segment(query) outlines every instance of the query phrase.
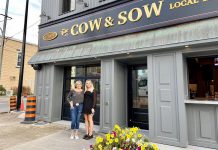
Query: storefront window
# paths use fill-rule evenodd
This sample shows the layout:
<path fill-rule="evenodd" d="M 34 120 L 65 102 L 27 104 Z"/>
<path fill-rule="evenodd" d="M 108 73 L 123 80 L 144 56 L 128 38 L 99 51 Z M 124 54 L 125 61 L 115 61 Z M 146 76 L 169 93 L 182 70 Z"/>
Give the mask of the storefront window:
<path fill-rule="evenodd" d="M 71 77 L 80 77 L 83 76 L 81 77 L 85 76 L 85 68 L 82 66 L 74 66 L 72 67 L 71 68 Z"/>
<path fill-rule="evenodd" d="M 218 56 L 215 56 L 211 57 L 199 57 L 189 58 L 187 59 L 188 69 L 189 89 L 189 97 L 190 99 L 201 100 L 214 100 L 218 101 Z"/>

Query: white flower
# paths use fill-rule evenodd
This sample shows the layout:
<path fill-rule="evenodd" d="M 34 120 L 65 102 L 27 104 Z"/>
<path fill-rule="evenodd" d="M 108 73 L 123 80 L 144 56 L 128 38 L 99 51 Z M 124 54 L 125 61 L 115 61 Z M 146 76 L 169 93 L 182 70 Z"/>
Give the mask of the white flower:
<path fill-rule="evenodd" d="M 134 143 L 137 141 L 133 138 L 132 141 Z"/>
<path fill-rule="evenodd" d="M 137 144 L 142 144 L 143 142 L 144 141 L 140 140 L 139 141 L 138 140 L 136 144 L 139 145 Z"/>
<path fill-rule="evenodd" d="M 112 150 L 117 150 L 116 146 L 115 148 L 114 146 Z"/>
<path fill-rule="evenodd" d="M 131 141 L 130 140 L 129 137 L 126 141 L 127 142 Z"/>

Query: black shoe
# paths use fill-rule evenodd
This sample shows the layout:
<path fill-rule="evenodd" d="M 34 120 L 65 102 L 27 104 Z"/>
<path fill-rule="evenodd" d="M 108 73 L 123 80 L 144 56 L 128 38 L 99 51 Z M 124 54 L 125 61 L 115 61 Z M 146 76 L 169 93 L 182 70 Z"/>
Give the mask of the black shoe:
<path fill-rule="evenodd" d="M 90 135 L 87 134 L 86 133 L 83 137 L 83 139 L 85 139 Z"/>
<path fill-rule="evenodd" d="M 89 134 L 87 138 L 85 138 L 85 140 L 89 140 L 93 138 L 93 135 L 90 136 Z"/>

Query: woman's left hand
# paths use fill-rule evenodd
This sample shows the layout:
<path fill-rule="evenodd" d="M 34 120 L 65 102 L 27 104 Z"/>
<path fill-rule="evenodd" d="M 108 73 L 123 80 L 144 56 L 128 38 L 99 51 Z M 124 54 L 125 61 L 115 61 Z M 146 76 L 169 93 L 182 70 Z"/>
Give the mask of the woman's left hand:
<path fill-rule="evenodd" d="M 91 110 L 94 115 L 95 111 L 95 110 L 92 108 Z"/>

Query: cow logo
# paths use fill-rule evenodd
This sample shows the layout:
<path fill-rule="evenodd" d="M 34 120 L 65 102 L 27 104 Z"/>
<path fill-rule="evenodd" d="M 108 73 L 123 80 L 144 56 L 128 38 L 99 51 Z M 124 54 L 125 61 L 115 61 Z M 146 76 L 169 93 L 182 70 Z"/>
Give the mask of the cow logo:
<path fill-rule="evenodd" d="M 51 41 L 57 38 L 58 36 L 57 32 L 50 32 L 46 33 L 43 37 L 43 40 L 47 41 Z"/>

